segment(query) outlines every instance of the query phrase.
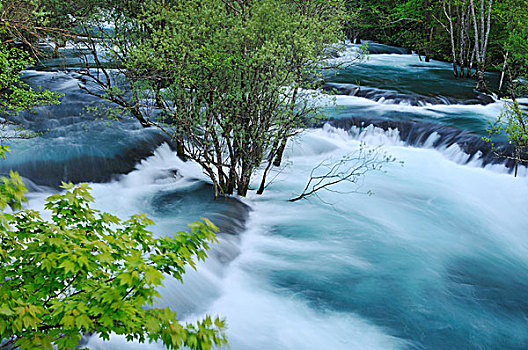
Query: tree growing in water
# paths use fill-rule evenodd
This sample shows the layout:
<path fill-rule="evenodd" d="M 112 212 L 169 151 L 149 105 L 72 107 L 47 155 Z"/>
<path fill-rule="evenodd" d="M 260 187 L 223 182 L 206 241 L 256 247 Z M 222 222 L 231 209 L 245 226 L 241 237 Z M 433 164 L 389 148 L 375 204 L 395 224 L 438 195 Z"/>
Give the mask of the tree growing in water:
<path fill-rule="evenodd" d="M 503 111 L 496 121 L 488 130 L 488 136 L 483 139 L 490 143 L 493 151 L 500 157 L 508 159 L 514 162 L 514 176 L 517 176 L 519 164 L 526 164 L 528 156 L 528 114 L 517 100 L 517 96 L 527 92 L 528 62 L 528 0 L 507 0 L 502 3 L 497 12 L 504 26 L 506 35 L 501 40 L 504 60 L 500 85 L 505 81 L 506 90 L 505 95 L 511 99 L 505 102 Z M 499 134 L 505 134 L 510 147 L 498 147 L 493 140 Z"/>
<path fill-rule="evenodd" d="M 522 109 L 518 102 L 515 100 L 512 102 L 506 102 L 503 111 L 494 124 L 488 130 L 488 137 L 482 138 L 489 143 L 496 156 L 514 161 L 514 176 L 517 176 L 519 164 L 526 163 L 528 154 L 528 113 Z M 503 133 L 506 135 L 510 148 L 500 147 L 495 144 L 493 140 L 494 136 Z"/>
<path fill-rule="evenodd" d="M 51 214 L 51 220 L 44 220 L 39 212 L 32 210 L 22 210 L 26 189 L 18 173 L 11 172 L 9 177 L 0 177 L 0 349 L 73 349 L 78 347 L 83 334 L 94 333 L 106 339 L 112 333 L 125 335 L 128 340 L 159 341 L 169 348 L 187 347 L 197 349 L 208 349 L 226 344 L 224 333 L 224 320 L 207 318 L 194 324 L 180 324 L 172 310 L 152 307 L 157 295 L 156 287 L 162 283 L 163 273 L 172 275 L 180 280 L 187 266 L 195 267 L 194 258 L 205 259 L 210 242 L 215 242 L 216 227 L 206 219 L 190 224 L 190 232 L 179 232 L 174 237 L 156 238 L 146 228 L 153 223 L 143 215 L 136 215 L 124 222 L 112 215 L 94 210 L 90 207 L 91 198 L 86 183 L 76 187 L 70 184 L 63 186 L 68 192 L 48 197 L 45 207 Z M 8 123 L 10 115 L 44 104 L 57 103 L 58 95 L 45 90 L 33 90 L 20 79 L 21 72 L 31 61 L 27 53 L 1 42 L 0 47 L 0 114 L 3 123 Z M 0 148 L 0 156 L 4 157 L 9 148 L 3 144 Z M 22 33 L 12 28 L 2 34 Z M 15 38 L 5 35 L 9 42 Z M 12 133 L 0 138 L 12 137 Z"/>
<path fill-rule="evenodd" d="M 436 58 L 452 62 L 454 77 L 476 77 L 478 91 L 487 92 L 495 87 L 488 87 L 485 73 L 492 67 L 504 61 L 502 49 L 504 38 L 511 34 L 511 24 L 517 22 L 517 16 L 527 13 L 525 0 L 403 0 L 383 1 L 347 0 L 348 6 L 353 9 L 359 8 L 359 20 L 350 24 L 350 31 L 358 34 L 365 38 L 412 49 L 421 54 L 431 55 Z"/>
<path fill-rule="evenodd" d="M 280 162 L 287 140 L 317 115 L 317 108 L 307 102 L 305 91 L 321 82 L 316 79 L 321 58 L 329 56 L 331 45 L 340 42 L 345 11 L 342 0 L 311 0 L 301 1 L 279 0 L 252 0 L 234 1 L 212 0 L 174 0 L 168 1 L 155 0 L 147 2 L 126 3 L 128 10 L 107 12 L 99 33 L 106 33 L 103 40 L 92 39 L 85 42 L 95 60 L 98 71 L 85 71 L 103 90 L 85 89 L 91 93 L 120 105 L 145 126 L 156 126 L 168 133 L 176 143 L 179 156 L 198 162 L 213 183 L 217 193 L 246 195 L 254 171 L 264 163 L 265 168 L 259 193 L 263 191 L 268 171 Z M 107 60 L 116 65 L 120 73 L 116 76 L 106 69 Z M 104 23 L 113 23 L 112 31 L 104 31 Z M 101 41 L 107 50 L 97 49 Z"/>

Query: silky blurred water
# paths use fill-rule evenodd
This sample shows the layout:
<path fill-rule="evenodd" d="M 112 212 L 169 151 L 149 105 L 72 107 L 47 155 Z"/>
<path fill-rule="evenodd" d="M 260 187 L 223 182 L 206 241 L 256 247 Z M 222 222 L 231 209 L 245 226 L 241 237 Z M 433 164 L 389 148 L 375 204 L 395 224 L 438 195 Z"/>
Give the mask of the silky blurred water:
<path fill-rule="evenodd" d="M 152 228 L 159 235 L 172 234 L 203 215 L 221 225 L 220 243 L 211 250 L 209 259 L 187 274 L 183 285 L 168 277 L 161 291 L 160 305 L 174 307 L 183 321 L 193 321 L 207 314 L 225 316 L 228 326 L 227 336 L 232 349 L 528 349 L 528 182 L 524 166 L 516 179 L 502 163 L 485 165 L 478 152 L 465 154 L 463 141 L 439 143 L 442 128 L 458 128 L 478 136 L 500 112 L 503 103 L 492 99 L 481 105 L 472 80 L 452 80 L 449 64 L 438 62 L 424 63 L 415 55 L 379 54 L 330 78 L 328 83 L 376 89 L 380 92 L 366 96 L 336 95 L 337 107 L 327 107 L 327 117 L 372 119 L 433 124 L 439 131 L 412 145 L 401 136 L 404 130 L 359 126 L 345 130 L 328 125 L 308 130 L 288 144 L 284 168 L 273 171 L 271 183 L 262 197 L 252 194 L 244 200 L 213 200 L 210 186 L 198 166 L 180 161 L 154 130 L 143 130 L 131 121 L 115 122 L 110 127 L 83 114 L 82 106 L 91 101 L 78 90 L 75 72 L 30 71 L 26 79 L 50 88 L 60 86 L 68 103 L 24 118 L 33 129 L 50 128 L 50 132 L 37 139 L 16 143 L 8 166 L 23 169 L 25 164 L 41 159 L 59 169 L 65 180 L 76 159 L 96 155 L 102 158 L 88 166 L 110 177 L 92 185 L 97 207 L 124 217 L 136 212 L 145 212 L 158 224 Z M 324 160 L 336 160 L 359 149 L 360 145 L 378 146 L 401 161 L 386 165 L 385 172 L 370 172 L 357 188 L 344 183 L 314 198 L 293 203 L 286 201 L 303 190 L 311 169 Z M 94 349 L 141 349 L 162 348 L 159 344 L 131 344 L 114 335 L 109 343 L 92 336 L 87 345 Z M 136 147 L 143 141 L 148 152 L 131 151 L 139 158 L 150 157 L 118 171 L 106 165 Z M 36 186 L 42 191 L 30 193 L 30 206 L 41 209 L 44 196 L 54 190 Z M 28 178 L 39 184 L 39 165 L 26 173 Z M 371 197 L 350 190 L 373 191 Z"/>

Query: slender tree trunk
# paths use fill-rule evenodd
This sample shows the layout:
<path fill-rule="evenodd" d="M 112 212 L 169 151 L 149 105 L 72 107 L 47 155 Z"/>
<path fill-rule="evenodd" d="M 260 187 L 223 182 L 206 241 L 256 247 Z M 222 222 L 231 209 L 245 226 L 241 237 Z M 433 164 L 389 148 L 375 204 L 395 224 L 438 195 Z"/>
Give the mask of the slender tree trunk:
<path fill-rule="evenodd" d="M 499 84 L 499 93 L 502 89 L 502 88 L 504 80 L 507 64 L 508 57 L 509 53 L 509 51 L 507 51 L 504 57 L 504 62 L 501 74 L 501 76 Z"/>
<path fill-rule="evenodd" d="M 234 193 L 234 191 L 237 181 L 236 166 L 236 162 L 233 162 L 232 160 L 229 171 L 229 175 L 227 187 L 227 191 L 226 193 L 230 195 Z"/>
<path fill-rule="evenodd" d="M 283 156 L 286 146 L 287 142 L 287 138 L 283 138 L 279 147 L 277 154 L 273 163 L 273 165 L 278 167 L 281 165 Z"/>
<path fill-rule="evenodd" d="M 242 196 L 243 197 L 247 196 L 248 188 L 249 190 L 250 177 L 248 174 L 244 173 L 243 173 L 240 180 L 237 191 L 238 195 Z"/>
<path fill-rule="evenodd" d="M 489 36 L 491 28 L 491 16 L 493 0 L 489 0 L 488 10 L 487 17 L 487 25 L 485 37 L 483 37 L 484 42 L 483 45 L 483 56 L 482 58 L 485 65 L 486 62 L 486 57 L 487 49 L 489 41 Z"/>
<path fill-rule="evenodd" d="M 515 170 L 514 177 L 517 177 L 518 173 L 518 166 L 520 158 L 520 150 L 518 149 L 516 150 L 515 165 Z"/>
<path fill-rule="evenodd" d="M 467 71 L 466 76 L 469 78 L 472 74 L 472 68 L 475 55 L 474 45 L 472 45 L 470 34 L 471 24 L 471 7 L 466 3 L 467 7 L 465 16 L 466 22 L 465 26 L 463 29 L 464 33 L 463 34 L 467 41 L 466 48 L 467 48 L 465 60 L 467 61 L 466 68 Z"/>
<path fill-rule="evenodd" d="M 237 179 L 237 192 L 239 196 L 245 197 L 248 191 L 252 173 L 253 169 L 251 163 L 252 165 L 252 160 L 249 159 L 247 155 L 241 155 L 240 161 L 241 163 L 239 176 Z"/>
<path fill-rule="evenodd" d="M 270 160 L 264 171 L 259 188 L 257 192 L 258 195 L 264 194 L 263 193 L 265 189 L 267 179 L 267 175 L 273 164 L 274 163 Z"/>
<path fill-rule="evenodd" d="M 487 93 L 490 91 L 488 90 L 485 78 L 485 63 L 483 62 L 479 62 L 478 67 L 478 88 L 480 92 Z"/>
<path fill-rule="evenodd" d="M 478 88 L 480 92 L 488 93 L 488 90 L 485 79 L 486 57 L 490 31 L 491 27 L 491 13 L 493 0 L 489 0 L 487 19 L 486 21 L 486 12 L 484 4 L 485 0 L 480 0 L 480 28 L 477 20 L 474 1 L 470 0 L 471 12 L 474 26 L 475 42 L 475 48 L 478 67 L 477 65 Z"/>
<path fill-rule="evenodd" d="M 474 47 L 472 51 L 470 60 L 469 61 L 467 76 L 470 77 L 472 76 L 472 71 L 475 58 L 476 54 L 476 48 Z"/>
<path fill-rule="evenodd" d="M 456 50 L 454 36 L 454 29 L 452 17 L 452 2 L 453 1 L 449 0 L 448 5 L 448 11 L 446 11 L 445 3 L 444 1 L 443 7 L 444 13 L 449 23 L 449 32 L 450 36 L 451 46 L 453 65 L 453 73 L 455 77 L 458 77 L 458 69 L 456 55 Z"/>
<path fill-rule="evenodd" d="M 59 44 L 57 43 L 55 43 L 54 49 L 52 55 L 53 58 L 57 58 L 59 55 Z"/>
<path fill-rule="evenodd" d="M 263 193 L 265 189 L 267 179 L 267 175 L 271 168 L 274 164 L 274 159 L 276 156 L 277 149 L 279 140 L 275 140 L 271 149 L 270 152 L 268 159 L 268 163 L 266 167 L 262 176 L 261 182 L 258 190 L 257 193 L 259 195 L 263 194 Z"/>
<path fill-rule="evenodd" d="M 491 27 L 491 18 L 492 4 L 493 0 L 489 0 L 489 3 L 486 23 L 484 20 L 485 13 L 484 6 L 484 0 L 481 0 L 481 22 L 482 26 L 481 31 L 482 31 L 481 44 L 481 61 L 479 65 L 479 90 L 485 93 L 489 93 L 485 78 L 486 63 L 487 49 L 489 40 L 489 36 Z"/>
<path fill-rule="evenodd" d="M 140 122 L 141 126 L 145 128 L 152 126 L 152 124 L 145 119 L 141 113 L 141 112 L 136 111 L 133 109 L 129 108 L 129 109 L 134 117 L 136 119 Z"/>
<path fill-rule="evenodd" d="M 433 38 L 434 31 L 434 27 L 431 27 L 429 38 L 429 40 L 426 47 L 426 53 L 425 62 L 430 62 L 431 56 L 431 45 Z"/>
<path fill-rule="evenodd" d="M 187 159 L 185 152 L 184 143 L 182 139 L 178 137 L 175 142 L 176 144 L 176 151 L 177 155 L 181 160 L 186 161 Z"/>
<path fill-rule="evenodd" d="M 484 1 L 486 0 L 480 0 L 480 28 L 481 32 L 480 39 L 481 37 L 480 49 L 481 55 L 484 53 L 484 46 L 485 26 L 485 16 Z M 484 57 L 480 56 L 483 62 L 484 61 Z"/>
<path fill-rule="evenodd" d="M 465 70 L 465 56 L 466 42 L 465 29 L 466 25 L 465 21 L 466 9 L 466 4 L 467 0 L 464 0 L 459 9 L 460 24 L 459 27 L 460 54 L 459 58 L 460 70 L 460 76 L 464 78 Z"/>
<path fill-rule="evenodd" d="M 477 20 L 475 12 L 475 8 L 473 0 L 470 0 L 471 12 L 473 21 L 474 29 L 474 37 L 475 35 L 474 41 L 475 39 L 474 46 L 474 50 L 477 62 L 478 61 L 479 63 L 481 61 L 480 56 L 480 51 L 478 47 L 479 43 L 479 33 L 478 29 Z"/>

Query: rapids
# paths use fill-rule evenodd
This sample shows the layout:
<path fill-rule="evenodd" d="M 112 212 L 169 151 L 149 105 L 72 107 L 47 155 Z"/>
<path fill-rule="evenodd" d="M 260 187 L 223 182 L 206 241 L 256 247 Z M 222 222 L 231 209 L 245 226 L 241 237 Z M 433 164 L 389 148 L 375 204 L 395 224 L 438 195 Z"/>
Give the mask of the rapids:
<path fill-rule="evenodd" d="M 494 158 L 480 139 L 488 124 L 500 113 L 503 102 L 475 93 L 473 80 L 452 80 L 449 64 L 435 61 L 426 63 L 400 49 L 374 45 L 369 60 L 355 64 L 339 74 L 328 76 L 326 89 L 336 91 L 336 106 L 326 106 L 329 121 L 306 131 L 289 143 L 285 168 L 272 174 L 273 180 L 262 197 L 251 194 L 245 199 L 213 200 L 207 180 L 197 165 L 180 161 L 162 136 L 129 120 L 107 123 L 95 119 L 83 109 L 96 102 L 76 86 L 82 79 L 73 67 L 58 69 L 52 61 L 25 73 L 27 82 L 65 93 L 61 105 L 22 115 L 18 120 L 31 130 L 44 133 L 37 138 L 12 143 L 13 153 L 1 166 L 1 170 L 16 169 L 32 183 L 29 207 L 42 209 L 43 201 L 62 180 L 91 181 L 97 208 L 125 217 L 139 211 L 148 214 L 157 224 L 151 229 L 158 235 L 170 235 L 203 215 L 221 226 L 220 243 L 211 250 L 207 261 L 186 275 L 183 286 L 167 276 L 159 305 L 174 307 L 183 321 L 192 321 L 206 314 L 225 316 L 228 326 L 228 337 L 231 349 L 528 349 L 528 170 L 522 166 L 516 179 L 510 173 L 512 166 Z M 325 159 L 338 159 L 364 145 L 379 146 L 402 162 L 385 165 L 385 172 L 370 173 L 361 181 L 359 191 L 373 191 L 373 196 L 350 192 L 344 183 L 333 192 L 321 192 L 319 197 L 292 203 L 286 201 L 302 191 L 311 169 Z M 131 344 L 114 335 L 109 343 L 92 336 L 86 340 L 91 349 L 161 349 L 160 344 Z"/>

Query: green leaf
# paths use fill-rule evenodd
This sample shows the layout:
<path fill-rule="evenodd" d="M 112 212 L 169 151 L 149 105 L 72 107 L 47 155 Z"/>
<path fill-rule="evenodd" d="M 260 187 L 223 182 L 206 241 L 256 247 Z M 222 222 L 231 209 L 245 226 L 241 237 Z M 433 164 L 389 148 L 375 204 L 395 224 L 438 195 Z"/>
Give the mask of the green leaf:
<path fill-rule="evenodd" d="M 15 314 L 10 308 L 5 305 L 1 305 L 0 308 L 0 314 L 6 316 L 13 316 Z"/>

